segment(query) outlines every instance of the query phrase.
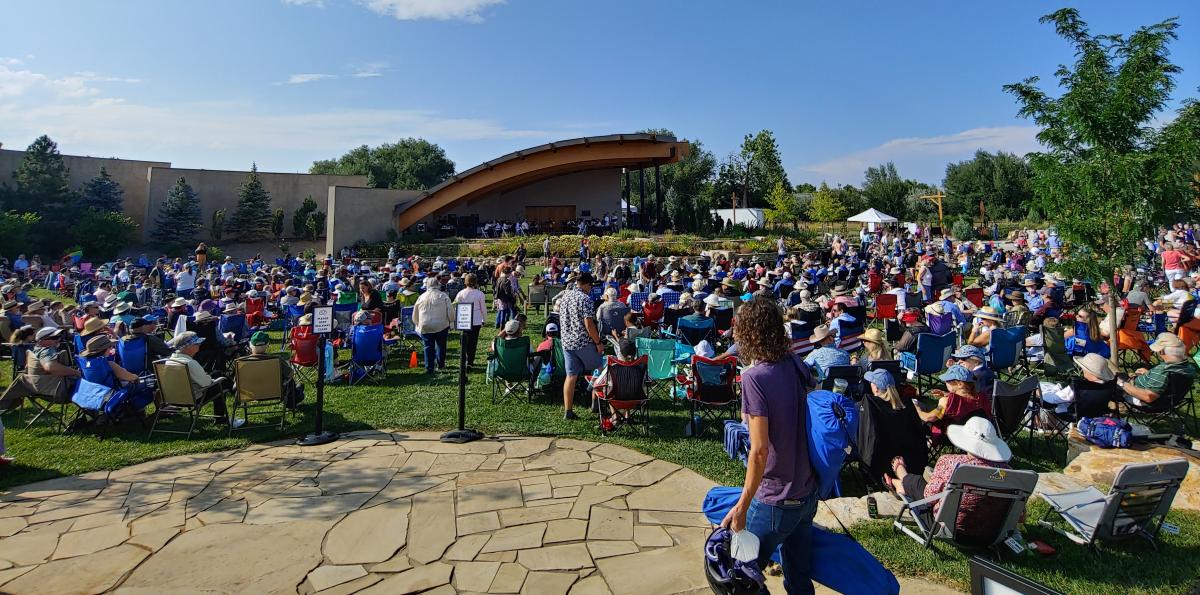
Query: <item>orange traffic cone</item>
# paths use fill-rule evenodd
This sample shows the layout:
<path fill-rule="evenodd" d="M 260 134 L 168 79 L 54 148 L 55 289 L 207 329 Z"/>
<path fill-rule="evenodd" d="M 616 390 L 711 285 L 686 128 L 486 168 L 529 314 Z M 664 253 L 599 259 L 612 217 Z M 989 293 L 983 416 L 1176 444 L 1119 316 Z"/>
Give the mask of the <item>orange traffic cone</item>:
<path fill-rule="evenodd" d="M 418 368 L 418 358 L 417 353 L 414 349 L 411 354 L 409 361 L 409 368 Z"/>

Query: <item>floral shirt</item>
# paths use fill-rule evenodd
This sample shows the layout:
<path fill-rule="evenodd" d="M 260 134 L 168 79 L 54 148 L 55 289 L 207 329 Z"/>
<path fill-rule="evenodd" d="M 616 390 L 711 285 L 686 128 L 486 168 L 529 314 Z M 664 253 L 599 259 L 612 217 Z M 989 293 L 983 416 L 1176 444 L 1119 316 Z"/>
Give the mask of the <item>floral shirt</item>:
<path fill-rule="evenodd" d="M 577 289 L 572 289 L 561 294 L 557 302 L 557 307 L 560 317 L 560 335 L 564 350 L 576 350 L 593 347 L 593 342 L 585 327 L 585 320 L 593 315 L 595 308 L 590 297 Z"/>

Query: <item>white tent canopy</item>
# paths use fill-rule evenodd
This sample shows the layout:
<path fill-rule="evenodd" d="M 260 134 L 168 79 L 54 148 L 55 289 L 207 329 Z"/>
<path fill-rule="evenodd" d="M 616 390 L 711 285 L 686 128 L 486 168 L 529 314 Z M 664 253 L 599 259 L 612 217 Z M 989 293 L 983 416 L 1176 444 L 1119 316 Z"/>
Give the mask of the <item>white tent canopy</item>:
<path fill-rule="evenodd" d="M 848 218 L 847 221 L 849 222 L 872 223 L 895 223 L 898 221 L 896 218 L 881 212 L 873 208 L 869 208 L 861 213 Z"/>

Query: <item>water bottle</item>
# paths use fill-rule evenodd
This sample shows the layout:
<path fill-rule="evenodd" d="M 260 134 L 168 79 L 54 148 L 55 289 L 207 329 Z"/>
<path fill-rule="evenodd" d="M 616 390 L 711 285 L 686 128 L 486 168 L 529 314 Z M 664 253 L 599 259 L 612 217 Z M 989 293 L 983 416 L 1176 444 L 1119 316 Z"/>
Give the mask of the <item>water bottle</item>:
<path fill-rule="evenodd" d="M 841 378 L 839 378 L 834 380 L 833 392 L 840 395 L 845 395 L 848 389 L 848 380 Z"/>

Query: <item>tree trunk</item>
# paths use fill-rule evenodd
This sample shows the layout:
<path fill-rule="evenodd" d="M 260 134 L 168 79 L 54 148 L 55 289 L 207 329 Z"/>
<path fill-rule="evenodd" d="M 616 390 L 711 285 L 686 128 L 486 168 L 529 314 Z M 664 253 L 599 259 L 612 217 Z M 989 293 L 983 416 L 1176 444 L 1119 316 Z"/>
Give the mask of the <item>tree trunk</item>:
<path fill-rule="evenodd" d="M 1109 331 L 1110 360 L 1114 367 L 1118 367 L 1118 331 L 1121 321 L 1118 321 L 1117 311 L 1118 305 L 1115 286 L 1110 288 L 1107 299 L 1111 314 L 1110 316 Z"/>

